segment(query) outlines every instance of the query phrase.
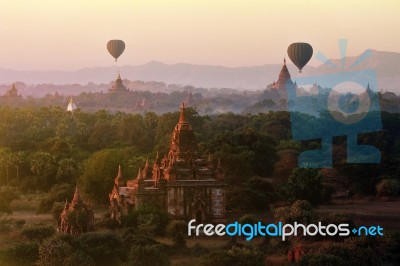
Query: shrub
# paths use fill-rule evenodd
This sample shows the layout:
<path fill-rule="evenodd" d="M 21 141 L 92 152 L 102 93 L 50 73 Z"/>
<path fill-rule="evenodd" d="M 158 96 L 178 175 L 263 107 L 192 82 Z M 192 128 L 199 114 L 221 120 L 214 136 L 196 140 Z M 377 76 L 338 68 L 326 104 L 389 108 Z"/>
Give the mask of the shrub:
<path fill-rule="evenodd" d="M 136 245 L 132 246 L 129 252 L 128 258 L 130 265 L 143 266 L 167 266 L 171 264 L 168 256 L 165 249 L 162 245 L 157 244 L 155 245 Z"/>
<path fill-rule="evenodd" d="M 74 193 L 74 188 L 72 185 L 68 184 L 57 184 L 52 187 L 49 193 L 46 198 L 42 199 L 38 206 L 37 213 L 47 213 L 51 211 L 55 202 L 65 202 L 66 199 L 70 201 L 71 200 Z"/>
<path fill-rule="evenodd" d="M 253 216 L 255 215 L 247 214 L 240 217 L 239 222 L 241 224 L 252 224 L 256 223 L 256 218 Z"/>
<path fill-rule="evenodd" d="M 126 215 L 122 216 L 121 221 L 122 228 L 123 227 L 125 228 L 130 227 L 137 227 L 138 223 L 138 213 L 134 211 L 134 212 L 129 213 Z"/>
<path fill-rule="evenodd" d="M 138 222 L 138 229 L 141 231 L 146 233 L 150 235 L 154 234 L 157 235 L 164 235 L 166 228 L 168 224 L 168 217 L 167 213 L 155 207 L 146 206 L 136 210 Z"/>
<path fill-rule="evenodd" d="M 292 172 L 288 180 L 286 191 L 288 197 L 290 201 L 301 200 L 306 200 L 313 205 L 318 205 L 322 198 L 323 187 L 322 184 L 322 175 L 317 169 L 295 168 Z"/>
<path fill-rule="evenodd" d="M 54 202 L 52 209 L 51 208 L 51 212 L 53 219 L 58 223 L 56 224 L 60 225 L 60 217 L 65 205 L 65 203 L 63 202 Z"/>
<path fill-rule="evenodd" d="M 35 224 L 37 225 L 31 225 L 27 227 L 25 227 L 22 231 L 22 235 L 29 239 L 29 240 L 34 241 L 42 242 L 43 240 L 52 236 L 55 234 L 55 230 L 53 226 L 43 225 Z"/>
<path fill-rule="evenodd" d="M 13 200 L 18 199 L 18 195 L 12 190 L 7 190 L 3 192 L 0 192 L 0 214 L 4 213 L 9 214 L 13 213 L 12 212 L 10 208 L 10 205 Z"/>
<path fill-rule="evenodd" d="M 138 246 L 153 245 L 160 244 L 160 243 L 153 239 L 149 237 L 145 236 L 128 233 L 123 236 L 123 243 L 125 247 L 128 247 L 128 251 L 132 246 L 140 245 Z"/>
<path fill-rule="evenodd" d="M 345 260 L 342 259 L 336 256 L 328 254 L 307 254 L 303 256 L 302 256 L 300 260 L 296 264 L 296 265 L 303 266 L 322 266 L 320 265 L 329 266 L 337 266 L 348 265 Z"/>
<path fill-rule="evenodd" d="M 18 219 L 14 221 L 14 224 L 17 229 L 21 230 L 25 224 L 27 222 L 23 219 Z"/>
<path fill-rule="evenodd" d="M 96 265 L 100 266 L 105 265 L 119 265 L 121 261 L 125 259 L 126 255 L 120 238 L 113 234 L 107 233 L 95 233 L 93 232 L 80 235 L 77 239 L 80 249 L 83 253 L 91 257 Z"/>
<path fill-rule="evenodd" d="M 14 223 L 14 220 L 11 218 L 3 217 L 5 218 L 0 218 L 0 232 L 10 232 Z"/>
<path fill-rule="evenodd" d="M 346 239 L 343 243 L 334 243 L 329 245 L 321 250 L 321 254 L 327 254 L 335 256 L 343 260 L 349 265 L 380 265 L 382 261 L 384 253 L 384 247 L 379 239 L 375 237 L 357 237 L 355 238 Z"/>
<path fill-rule="evenodd" d="M 294 223 L 296 220 L 298 223 L 302 223 L 306 224 L 309 223 L 315 218 L 315 214 L 309 202 L 304 200 L 297 200 L 289 207 L 282 207 L 275 210 L 274 215 L 275 219 L 284 223 Z"/>
<path fill-rule="evenodd" d="M 100 221 L 100 222 L 95 225 L 98 227 L 99 227 L 111 230 L 115 230 L 120 226 L 118 222 L 115 220 L 111 218 L 105 218 Z"/>
<path fill-rule="evenodd" d="M 186 245 L 187 228 L 187 224 L 185 222 L 181 221 L 172 221 L 168 226 L 167 231 L 170 236 L 173 240 L 175 245 L 178 247 L 185 247 Z"/>
<path fill-rule="evenodd" d="M 22 243 L 24 244 L 19 244 L 3 252 L 2 257 L 2 261 L 0 261 L 4 263 L 3 265 L 15 266 L 20 265 L 27 265 L 25 266 L 35 265 L 35 262 L 38 258 L 38 245 L 35 243 Z"/>
<path fill-rule="evenodd" d="M 245 248 L 232 248 L 231 250 L 225 251 L 216 251 L 206 255 L 202 257 L 202 264 L 200 265 L 207 266 L 212 266 L 216 265 L 223 266 L 260 266 L 264 265 L 264 258 L 263 254 L 259 251 L 255 249 L 256 250 L 252 250 Z"/>
<path fill-rule="evenodd" d="M 39 248 L 39 258 L 36 264 L 43 266 L 66 265 L 66 261 L 68 260 L 69 256 L 75 252 L 75 249 L 63 238 L 58 235 L 56 235 L 43 241 Z"/>
<path fill-rule="evenodd" d="M 376 188 L 378 197 L 387 197 L 392 198 L 398 195 L 399 195 L 400 187 L 400 182 L 396 179 L 383 179 L 377 184 Z"/>

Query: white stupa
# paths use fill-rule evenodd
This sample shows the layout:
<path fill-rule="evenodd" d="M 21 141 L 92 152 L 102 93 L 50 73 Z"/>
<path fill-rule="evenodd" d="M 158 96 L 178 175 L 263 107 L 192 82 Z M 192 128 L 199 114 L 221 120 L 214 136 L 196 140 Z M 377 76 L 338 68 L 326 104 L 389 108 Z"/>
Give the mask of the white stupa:
<path fill-rule="evenodd" d="M 67 111 L 73 112 L 73 111 L 77 109 L 77 108 L 74 102 L 73 103 L 73 99 L 71 98 L 67 107 Z"/>

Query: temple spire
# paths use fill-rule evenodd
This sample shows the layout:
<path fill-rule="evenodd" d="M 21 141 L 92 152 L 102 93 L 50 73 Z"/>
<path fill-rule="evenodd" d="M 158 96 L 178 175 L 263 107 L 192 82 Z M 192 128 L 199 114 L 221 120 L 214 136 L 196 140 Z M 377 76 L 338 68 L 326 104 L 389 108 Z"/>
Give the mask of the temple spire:
<path fill-rule="evenodd" d="M 284 65 L 286 65 L 286 58 L 284 56 Z"/>
<path fill-rule="evenodd" d="M 185 111 L 185 105 L 183 101 L 181 104 L 180 111 L 180 115 L 179 122 L 180 124 L 184 123 L 188 123 L 186 122 Z"/>
<path fill-rule="evenodd" d="M 76 185 L 75 191 L 72 201 L 70 202 L 74 205 L 80 204 L 82 201 L 80 196 L 80 192 L 78 186 Z"/>
<path fill-rule="evenodd" d="M 141 172 L 141 170 L 139 167 L 137 178 L 137 180 L 143 179 L 143 176 Z"/>
<path fill-rule="evenodd" d="M 117 173 L 117 178 L 122 178 L 122 174 L 121 165 L 119 165 L 118 174 Z"/>

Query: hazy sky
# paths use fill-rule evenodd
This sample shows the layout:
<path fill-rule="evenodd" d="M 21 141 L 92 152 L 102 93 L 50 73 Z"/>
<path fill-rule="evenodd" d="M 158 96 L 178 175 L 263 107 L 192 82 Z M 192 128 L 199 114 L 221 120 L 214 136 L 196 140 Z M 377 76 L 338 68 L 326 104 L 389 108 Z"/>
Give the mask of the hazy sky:
<path fill-rule="evenodd" d="M 303 41 L 308 42 L 314 47 L 314 53 L 319 50 L 329 57 L 339 58 L 338 39 L 345 38 L 349 39 L 348 55 L 357 55 L 369 48 L 379 50 L 400 52 L 400 0 L 337 0 L 333 1 L 315 0 L 273 1 L 263 0 L 124 0 L 103 1 L 99 0 L 0 0 L 0 68 L 24 70 L 73 70 L 85 67 L 117 65 L 135 65 L 154 60 L 170 64 L 175 63 L 187 63 L 232 66 L 248 66 L 282 62 L 288 45 L 293 42 Z M 109 39 L 123 39 L 127 49 L 116 64 L 106 49 L 106 44 Z M 314 58 L 311 64 L 319 64 Z"/>

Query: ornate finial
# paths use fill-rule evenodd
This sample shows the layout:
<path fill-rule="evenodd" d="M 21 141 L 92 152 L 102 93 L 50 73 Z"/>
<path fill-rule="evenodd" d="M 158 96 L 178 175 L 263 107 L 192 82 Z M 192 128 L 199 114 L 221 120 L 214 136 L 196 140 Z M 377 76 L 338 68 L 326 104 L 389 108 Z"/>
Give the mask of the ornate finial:
<path fill-rule="evenodd" d="M 120 75 L 120 71 L 118 71 L 117 79 L 121 79 Z"/>

